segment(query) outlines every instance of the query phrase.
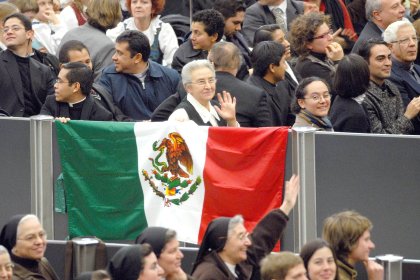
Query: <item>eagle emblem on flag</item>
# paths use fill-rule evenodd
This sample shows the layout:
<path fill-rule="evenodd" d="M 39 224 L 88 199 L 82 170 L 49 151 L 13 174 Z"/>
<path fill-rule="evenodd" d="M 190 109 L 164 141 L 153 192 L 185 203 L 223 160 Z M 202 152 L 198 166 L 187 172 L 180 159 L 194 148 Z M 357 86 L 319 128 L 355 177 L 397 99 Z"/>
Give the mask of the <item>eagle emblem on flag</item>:
<path fill-rule="evenodd" d="M 150 173 L 143 169 L 142 174 L 144 178 L 149 184 L 155 194 L 163 199 L 165 206 L 171 206 L 171 204 L 179 205 L 186 201 L 196 191 L 202 180 L 200 176 L 195 178 L 191 178 L 193 174 L 193 160 L 186 142 L 182 136 L 177 132 L 170 132 L 168 136 L 160 141 L 155 141 L 152 148 L 157 154 L 154 158 L 149 157 L 153 167 Z M 165 154 L 166 160 L 162 158 Z"/>

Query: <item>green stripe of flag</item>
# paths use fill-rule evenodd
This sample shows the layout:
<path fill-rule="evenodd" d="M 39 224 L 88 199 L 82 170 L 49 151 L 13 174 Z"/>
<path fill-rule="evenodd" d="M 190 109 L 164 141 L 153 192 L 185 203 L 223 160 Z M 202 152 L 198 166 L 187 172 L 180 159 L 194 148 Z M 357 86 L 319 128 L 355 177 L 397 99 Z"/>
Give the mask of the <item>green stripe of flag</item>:
<path fill-rule="evenodd" d="M 144 212 L 143 193 L 141 189 L 138 169 L 137 150 L 134 132 L 134 123 L 94 122 L 95 126 L 90 121 L 71 121 L 66 124 L 56 122 L 57 132 L 67 199 L 69 232 L 70 238 L 82 235 L 94 235 L 104 240 L 133 240 L 147 224 Z"/>

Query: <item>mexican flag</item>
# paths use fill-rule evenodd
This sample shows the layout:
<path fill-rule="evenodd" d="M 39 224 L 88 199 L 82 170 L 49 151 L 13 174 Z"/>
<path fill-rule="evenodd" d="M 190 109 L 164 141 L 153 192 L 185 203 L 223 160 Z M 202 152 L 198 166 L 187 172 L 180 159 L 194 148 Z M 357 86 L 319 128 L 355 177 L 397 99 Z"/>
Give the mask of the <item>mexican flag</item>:
<path fill-rule="evenodd" d="M 248 231 L 270 210 L 280 206 L 283 188 L 287 139 L 288 129 L 283 127 L 255 128 L 201 127 L 193 123 L 166 122 L 160 123 L 143 122 L 133 123 L 71 121 L 66 124 L 56 122 L 57 133 L 66 195 L 69 234 L 71 238 L 78 236 L 96 236 L 104 240 L 133 240 L 147 226 L 161 226 L 177 230 L 178 240 L 198 244 L 209 222 L 216 217 L 243 214 Z"/>

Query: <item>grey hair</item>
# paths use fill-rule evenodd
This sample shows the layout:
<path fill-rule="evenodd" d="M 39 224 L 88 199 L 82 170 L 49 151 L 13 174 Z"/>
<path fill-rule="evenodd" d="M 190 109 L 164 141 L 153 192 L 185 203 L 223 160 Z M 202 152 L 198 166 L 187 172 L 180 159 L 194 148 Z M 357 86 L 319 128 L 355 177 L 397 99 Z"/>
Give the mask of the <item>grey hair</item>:
<path fill-rule="evenodd" d="M 6 254 L 9 255 L 9 253 L 7 249 L 2 245 L 0 245 L 0 255 Z"/>
<path fill-rule="evenodd" d="M 218 42 L 214 44 L 210 51 L 209 55 L 209 59 L 214 65 L 215 69 L 225 68 L 238 70 L 242 62 L 242 56 L 240 51 L 238 47 L 234 44 L 230 42 L 222 41 L 224 42 Z"/>
<path fill-rule="evenodd" d="M 183 66 L 181 74 L 182 82 L 184 86 L 192 82 L 192 73 L 196 70 L 204 68 L 207 68 L 212 71 L 212 72 L 215 77 L 215 71 L 214 67 L 208 60 L 204 59 L 199 59 L 201 60 L 195 60 L 190 62 Z"/>
<path fill-rule="evenodd" d="M 366 0 L 365 6 L 366 18 L 371 21 L 373 17 L 372 15 L 374 10 L 379 11 L 382 9 L 382 1 L 384 0 Z"/>
<path fill-rule="evenodd" d="M 19 222 L 17 226 L 17 230 L 16 235 L 18 236 L 20 232 L 19 231 L 19 226 L 26 221 L 32 219 L 36 219 L 39 223 L 39 219 L 36 215 L 32 214 L 27 214 L 29 215 L 25 215 Z"/>
<path fill-rule="evenodd" d="M 235 227 L 239 224 L 243 225 L 244 224 L 244 220 L 242 216 L 243 215 L 235 215 L 234 217 L 230 219 L 228 226 L 228 236 L 229 236 Z"/>
<path fill-rule="evenodd" d="M 391 43 L 398 40 L 397 33 L 401 27 L 406 26 L 410 26 L 415 33 L 416 33 L 415 29 L 412 23 L 408 21 L 400 20 L 402 21 L 398 21 L 394 22 L 388 26 L 385 30 L 383 34 L 383 38 L 385 42 L 390 43 Z"/>
<path fill-rule="evenodd" d="M 165 246 L 166 244 L 167 243 L 173 239 L 177 237 L 177 235 L 176 231 L 172 229 L 168 229 L 165 234 Z"/>

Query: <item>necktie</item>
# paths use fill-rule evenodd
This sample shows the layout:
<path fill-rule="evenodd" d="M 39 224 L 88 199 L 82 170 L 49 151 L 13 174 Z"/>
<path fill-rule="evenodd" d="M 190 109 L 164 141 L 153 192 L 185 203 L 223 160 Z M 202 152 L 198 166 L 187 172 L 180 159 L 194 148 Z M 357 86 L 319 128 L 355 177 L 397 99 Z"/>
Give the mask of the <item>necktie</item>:
<path fill-rule="evenodd" d="M 276 22 L 280 27 L 285 34 L 287 33 L 286 23 L 285 22 L 284 17 L 284 13 L 281 9 L 277 7 L 277 8 L 272 9 L 272 12 L 275 18 Z"/>
<path fill-rule="evenodd" d="M 411 65 L 410 69 L 409 71 L 412 76 L 414 79 L 415 80 L 419 83 L 420 82 L 420 78 L 416 71 L 415 72 L 414 65 Z"/>

